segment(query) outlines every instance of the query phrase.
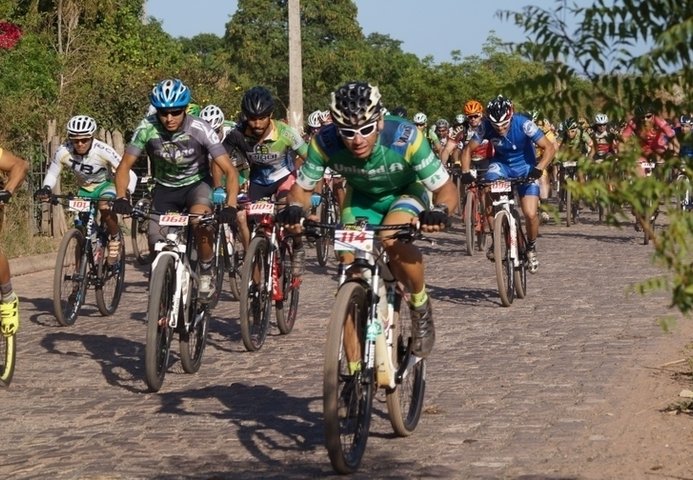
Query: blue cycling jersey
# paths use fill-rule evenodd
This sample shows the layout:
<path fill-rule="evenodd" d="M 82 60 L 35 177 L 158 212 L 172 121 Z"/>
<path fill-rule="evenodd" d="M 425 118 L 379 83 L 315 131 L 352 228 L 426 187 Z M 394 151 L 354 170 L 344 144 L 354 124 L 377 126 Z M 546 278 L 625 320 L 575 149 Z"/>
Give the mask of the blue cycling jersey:
<path fill-rule="evenodd" d="M 534 147 L 535 143 L 545 136 L 542 130 L 529 118 L 520 114 L 514 114 L 511 120 L 509 129 L 506 135 L 499 134 L 493 127 L 488 119 L 484 119 L 474 134 L 473 139 L 480 143 L 485 139 L 489 140 L 494 148 L 494 155 L 491 159 L 492 162 L 499 162 L 507 165 L 513 170 L 520 170 L 524 167 L 534 167 L 537 162 Z"/>

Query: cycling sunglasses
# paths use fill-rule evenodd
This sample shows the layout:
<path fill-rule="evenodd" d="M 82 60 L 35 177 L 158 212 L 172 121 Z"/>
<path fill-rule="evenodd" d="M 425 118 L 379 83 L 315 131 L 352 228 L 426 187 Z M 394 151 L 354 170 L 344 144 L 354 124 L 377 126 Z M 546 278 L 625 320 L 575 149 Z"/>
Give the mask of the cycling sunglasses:
<path fill-rule="evenodd" d="M 353 139 L 358 133 L 361 137 L 365 138 L 369 137 L 377 131 L 377 122 L 373 122 L 356 129 L 349 128 L 343 127 L 338 128 L 339 135 L 344 138 L 349 139 Z"/>
<path fill-rule="evenodd" d="M 481 118 L 481 115 L 479 114 L 475 114 L 471 115 L 468 115 L 467 118 L 472 119 L 476 119 Z"/>
<path fill-rule="evenodd" d="M 177 117 L 181 115 L 185 112 L 185 109 L 159 109 L 158 111 L 157 109 L 157 114 L 163 117 L 166 117 L 170 115 L 170 116 Z"/>

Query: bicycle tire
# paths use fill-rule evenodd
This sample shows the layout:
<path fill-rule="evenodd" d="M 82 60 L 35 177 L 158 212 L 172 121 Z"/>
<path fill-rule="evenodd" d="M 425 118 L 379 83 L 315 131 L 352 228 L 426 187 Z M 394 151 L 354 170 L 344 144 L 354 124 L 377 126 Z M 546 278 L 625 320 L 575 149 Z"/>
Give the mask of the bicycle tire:
<path fill-rule="evenodd" d="M 510 236 L 508 216 L 507 212 L 501 212 L 494 218 L 494 259 L 497 282 L 501 302 L 504 307 L 510 306 L 514 299 L 514 279 L 512 262 L 509 255 L 510 249 Z"/>
<path fill-rule="evenodd" d="M 189 331 L 185 331 L 184 326 L 181 326 L 181 330 L 179 334 L 179 350 L 181 363 L 183 370 L 187 373 L 194 373 L 198 372 L 201 366 L 204 351 L 206 346 L 210 313 L 210 309 L 193 299 L 188 307 L 189 313 L 193 320 Z"/>
<path fill-rule="evenodd" d="M 515 295 L 518 299 L 525 299 L 527 292 L 527 267 L 526 240 L 521 227 L 521 220 L 516 210 L 513 214 L 514 215 L 517 228 L 517 237 L 519 261 L 519 266 L 513 268 Z"/>
<path fill-rule="evenodd" d="M 227 255 L 224 259 L 228 262 L 226 266 L 229 276 L 229 282 L 231 294 L 235 300 L 239 300 L 241 296 L 240 290 L 241 278 L 241 271 L 245 250 L 241 241 L 236 234 L 232 233 L 233 237 L 233 252 L 229 252 L 227 248 L 226 251 Z"/>
<path fill-rule="evenodd" d="M 74 228 L 67 231 L 62 240 L 57 253 L 53 282 L 53 304 L 55 317 L 61 326 L 70 326 L 74 324 L 85 299 L 87 287 L 87 262 L 85 249 L 86 245 L 84 234 L 78 229 Z"/>
<path fill-rule="evenodd" d="M 257 236 L 250 241 L 242 267 L 239 318 L 240 316 L 241 335 L 246 351 L 258 351 L 263 345 L 269 330 L 271 307 L 271 293 L 268 289 L 268 280 L 271 280 L 271 272 L 269 264 L 269 243 L 267 238 L 263 236 Z M 255 272 L 257 278 L 252 278 Z"/>
<path fill-rule="evenodd" d="M 9 386 L 12 380 L 15 368 L 16 356 L 16 335 L 5 336 L 1 334 L 0 343 L 0 386 L 5 387 Z"/>
<path fill-rule="evenodd" d="M 570 189 L 566 188 L 566 199 L 565 203 L 566 219 L 566 227 L 570 227 L 573 221 L 572 216 L 573 215 L 572 196 Z"/>
<path fill-rule="evenodd" d="M 97 306 L 101 314 L 105 316 L 109 316 L 114 314 L 119 304 L 120 299 L 124 290 L 125 266 L 125 248 L 122 233 L 119 232 L 120 244 L 120 250 L 118 260 L 114 265 L 109 265 L 106 258 L 107 250 L 106 245 L 102 246 L 104 252 L 99 258 L 97 265 L 97 286 L 95 294 Z"/>
<path fill-rule="evenodd" d="M 150 390 L 156 392 L 161 388 L 169 363 L 171 341 L 173 333 L 173 329 L 169 327 L 169 320 L 173 312 L 173 297 L 175 293 L 175 281 L 176 276 L 174 259 L 169 255 L 163 255 L 152 272 L 149 293 L 149 300 L 147 318 L 147 331 L 145 347 L 145 380 Z"/>
<path fill-rule="evenodd" d="M 475 222 L 476 196 L 472 190 L 468 190 L 467 192 L 464 210 L 465 240 L 466 238 L 466 252 L 467 256 L 472 256 L 473 254 L 475 243 Z"/>
<path fill-rule="evenodd" d="M 209 309 L 214 309 L 217 305 L 222 294 L 224 277 L 225 277 L 229 260 L 227 259 L 228 255 L 226 252 L 226 240 L 223 238 L 224 234 L 220 226 L 217 230 L 215 236 L 214 255 L 212 261 L 212 269 L 215 287 L 213 292 L 207 304 Z"/>
<path fill-rule="evenodd" d="M 328 232 L 326 229 L 322 229 L 320 237 L 315 241 L 316 255 L 318 263 L 321 267 L 325 267 L 328 259 L 331 240 Z M 329 223 L 329 214 L 328 195 L 323 195 L 321 202 L 318 206 L 316 212 L 320 223 L 325 224 Z"/>
<path fill-rule="evenodd" d="M 148 237 L 148 232 L 150 219 L 146 218 L 142 219 L 141 218 L 131 217 L 131 237 L 133 249 L 133 253 L 136 260 L 140 265 L 147 265 L 151 263 L 152 259 Z M 137 205 L 145 211 L 149 211 L 151 200 L 147 198 L 143 198 L 138 201 Z"/>
<path fill-rule="evenodd" d="M 278 328 L 281 334 L 289 334 L 292 330 L 295 324 L 300 294 L 300 279 L 295 279 L 292 271 L 290 254 L 293 250 L 293 238 L 289 237 L 282 242 L 278 254 L 279 268 L 280 269 L 278 281 L 281 286 L 284 299 L 275 301 L 275 312 Z"/>
<path fill-rule="evenodd" d="M 465 193 L 465 185 L 463 184 L 460 176 L 455 176 L 455 184 L 458 194 L 458 202 L 457 209 L 458 215 L 461 220 L 464 220 Z"/>
<path fill-rule="evenodd" d="M 479 251 L 481 252 L 485 251 L 486 245 L 487 234 L 486 221 L 485 202 L 477 200 L 476 204 L 477 206 L 477 213 L 475 216 L 475 230 L 477 246 Z M 483 199 L 484 192 L 481 192 L 482 197 Z"/>
<path fill-rule="evenodd" d="M 375 380 L 371 370 L 370 379 L 366 370 L 352 375 L 348 369 L 346 353 L 344 347 L 344 334 L 346 323 L 352 321 L 363 351 L 363 327 L 367 320 L 369 306 L 367 289 L 358 282 L 347 282 L 339 288 L 328 327 L 323 376 L 323 414 L 325 425 L 325 445 L 332 465 L 335 471 L 341 474 L 353 473 L 358 469 L 365 451 L 369 433 Z M 347 404 L 340 409 L 340 401 L 345 399 Z"/>
<path fill-rule="evenodd" d="M 425 380 L 426 372 L 425 359 L 419 359 L 415 364 L 406 367 L 406 370 L 402 371 L 401 380 L 394 389 L 386 388 L 386 401 L 389 419 L 395 433 L 402 437 L 409 436 L 417 427 L 423 408 L 426 384 Z M 394 344 L 392 350 L 393 364 L 398 372 L 403 369 L 404 362 L 409 363 L 411 338 L 411 321 L 409 317 L 409 309 L 401 295 L 396 295 L 394 310 L 395 329 L 394 334 Z"/>

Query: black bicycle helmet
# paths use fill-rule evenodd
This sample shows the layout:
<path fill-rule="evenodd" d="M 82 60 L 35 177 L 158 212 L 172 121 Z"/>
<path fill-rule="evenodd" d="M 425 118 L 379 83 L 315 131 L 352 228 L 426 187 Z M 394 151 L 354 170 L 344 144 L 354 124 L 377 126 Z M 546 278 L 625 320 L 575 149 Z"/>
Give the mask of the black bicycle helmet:
<path fill-rule="evenodd" d="M 244 95 L 241 104 L 241 109 L 247 118 L 259 118 L 271 115 L 274 111 L 275 105 L 273 97 L 270 91 L 265 88 L 260 86 L 256 86 L 247 91 Z"/>
<path fill-rule="evenodd" d="M 486 111 L 488 119 L 494 124 L 501 125 L 509 122 L 513 115 L 514 109 L 512 101 L 500 95 L 490 101 L 487 106 Z"/>
<path fill-rule="evenodd" d="M 654 113 L 654 106 L 649 102 L 644 102 L 644 103 L 637 105 L 634 110 L 634 113 L 636 117 L 641 118 L 645 116 L 646 114 L 650 113 L 650 114 Z"/>
<path fill-rule="evenodd" d="M 379 119 L 382 113 L 381 96 L 378 87 L 362 82 L 351 82 L 342 86 L 331 94 L 331 103 L 330 108 L 334 123 L 347 127 L 357 127 Z"/>

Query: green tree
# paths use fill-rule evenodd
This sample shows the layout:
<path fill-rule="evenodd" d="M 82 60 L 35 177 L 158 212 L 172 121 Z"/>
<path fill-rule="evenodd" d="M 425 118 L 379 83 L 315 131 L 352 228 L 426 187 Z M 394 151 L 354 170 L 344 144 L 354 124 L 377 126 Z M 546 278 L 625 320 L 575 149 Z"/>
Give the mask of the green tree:
<path fill-rule="evenodd" d="M 688 94 L 693 78 L 690 43 L 693 36 L 693 2 L 622 0 L 614 4 L 599 0 L 588 7 L 578 7 L 565 1 L 556 1 L 556 8 L 549 10 L 527 6 L 520 12 L 499 12 L 500 16 L 511 19 L 526 31 L 529 40 L 515 46 L 515 51 L 534 61 L 544 61 L 547 68 L 518 85 L 518 92 L 530 94 L 533 102 L 555 116 L 563 116 L 578 113 L 577 108 L 590 115 L 597 109 L 616 119 L 628 118 L 634 106 L 644 101 L 653 101 L 659 111 L 672 117 L 691 112 L 691 98 Z M 638 143 L 629 142 L 623 145 L 619 160 L 595 164 L 583 161 L 581 165 L 590 179 L 586 184 L 569 186 L 578 194 L 611 210 L 610 222 L 615 224 L 632 219 L 631 210 L 636 220 L 651 237 L 654 248 L 654 259 L 668 268 L 669 275 L 644 281 L 639 287 L 642 292 L 661 287 L 671 292 L 673 306 L 688 314 L 693 308 L 693 256 L 690 247 L 693 243 L 693 224 L 689 214 L 680 210 L 670 199 L 680 198 L 681 192 L 678 184 L 670 181 L 673 172 L 681 168 L 681 160 L 668 153 L 665 164 L 651 177 L 640 177 L 636 175 L 638 161 L 642 154 Z M 663 231 L 654 231 L 649 220 L 657 207 L 666 211 L 670 222 Z M 590 82 L 586 87 L 574 88 L 572 82 L 577 75 Z M 682 169 L 689 178 L 693 178 L 692 164 L 685 164 Z M 574 26 L 566 22 L 565 17 L 575 21 Z"/>

